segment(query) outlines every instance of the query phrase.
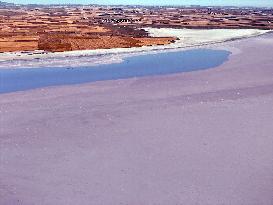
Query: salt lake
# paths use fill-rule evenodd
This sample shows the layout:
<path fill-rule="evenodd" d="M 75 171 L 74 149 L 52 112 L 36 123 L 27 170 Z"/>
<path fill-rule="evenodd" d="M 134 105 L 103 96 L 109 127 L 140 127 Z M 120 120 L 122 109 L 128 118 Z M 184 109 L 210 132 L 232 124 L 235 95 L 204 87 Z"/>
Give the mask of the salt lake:
<path fill-rule="evenodd" d="M 0 69 L 0 93 L 7 93 L 51 86 L 65 85 L 78 84 L 98 81 L 122 79 L 138 77 L 162 75 L 193 71 L 202 70 L 216 67 L 227 61 L 229 56 L 231 53 L 229 51 L 208 49 L 193 49 L 189 50 L 142 55 L 125 58 L 121 63 L 97 65 L 96 66 L 80 67 L 57 67 L 48 68 L 42 67 L 38 68 Z"/>

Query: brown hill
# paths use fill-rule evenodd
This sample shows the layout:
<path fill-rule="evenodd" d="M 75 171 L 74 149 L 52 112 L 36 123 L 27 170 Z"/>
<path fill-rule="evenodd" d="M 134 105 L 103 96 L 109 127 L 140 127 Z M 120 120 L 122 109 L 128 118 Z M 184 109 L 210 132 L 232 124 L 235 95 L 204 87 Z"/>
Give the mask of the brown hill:
<path fill-rule="evenodd" d="M 115 36 L 91 36 L 61 35 L 44 35 L 39 39 L 38 44 L 38 50 L 44 50 L 53 52 L 77 50 L 96 49 L 122 48 L 137 47 L 155 45 L 161 45 L 168 44 L 175 40 L 174 38 L 152 38 L 148 37 L 138 38 L 131 37 Z"/>

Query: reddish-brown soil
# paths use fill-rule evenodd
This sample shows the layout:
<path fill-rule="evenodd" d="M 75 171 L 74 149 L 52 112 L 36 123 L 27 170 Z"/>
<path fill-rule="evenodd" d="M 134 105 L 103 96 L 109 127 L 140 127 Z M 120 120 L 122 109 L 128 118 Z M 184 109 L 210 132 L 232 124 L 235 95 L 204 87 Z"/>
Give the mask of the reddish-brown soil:
<path fill-rule="evenodd" d="M 173 38 L 150 38 L 146 37 L 142 38 L 138 38 L 118 36 L 79 36 L 57 35 L 45 35 L 40 38 L 38 42 L 38 49 L 43 50 L 55 52 L 60 51 L 85 50 L 86 49 L 101 49 L 116 48 L 139 47 L 143 46 L 163 44 L 168 44 L 175 39 Z"/>
<path fill-rule="evenodd" d="M 191 28 L 244 28 L 273 29 L 273 14 L 272 10 L 247 9 L 209 8 L 159 8 L 155 7 L 145 8 L 133 8 L 127 7 L 119 8 L 88 6 L 84 7 L 80 6 L 53 6 L 49 7 L 39 6 L 20 6 L 0 7 L 0 52 L 17 51 L 31 51 L 35 50 L 56 51 L 65 51 L 91 49 L 135 47 L 153 45 L 166 45 L 176 40 L 173 38 L 155 38 L 149 37 L 147 33 L 139 28 L 147 26 L 154 27 Z"/>

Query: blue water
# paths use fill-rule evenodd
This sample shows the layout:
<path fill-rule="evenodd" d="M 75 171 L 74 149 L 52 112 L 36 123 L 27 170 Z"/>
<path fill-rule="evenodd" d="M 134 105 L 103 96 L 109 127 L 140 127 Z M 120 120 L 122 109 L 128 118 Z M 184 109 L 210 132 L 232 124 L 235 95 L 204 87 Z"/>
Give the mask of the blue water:
<path fill-rule="evenodd" d="M 130 57 L 126 58 L 122 63 L 118 64 L 99 65 L 95 66 L 74 68 L 75 69 L 59 68 L 37 68 L 15 69 L 0 69 L 0 93 L 6 93 L 50 86 L 73 84 L 77 84 L 89 82 L 137 77 L 160 75 L 201 70 L 215 67 L 220 65 L 229 58 L 230 52 L 222 50 L 200 49 L 196 49 L 192 50 L 154 54 Z"/>

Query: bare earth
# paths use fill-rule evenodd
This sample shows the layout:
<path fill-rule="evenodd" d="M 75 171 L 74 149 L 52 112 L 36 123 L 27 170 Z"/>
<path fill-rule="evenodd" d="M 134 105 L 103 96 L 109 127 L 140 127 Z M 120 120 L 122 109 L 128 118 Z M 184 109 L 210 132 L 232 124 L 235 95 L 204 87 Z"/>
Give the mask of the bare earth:
<path fill-rule="evenodd" d="M 52 52 L 98 49 L 138 47 L 156 45 L 167 45 L 175 41 L 175 38 L 150 38 L 146 32 L 138 28 L 149 27 L 161 28 L 164 27 L 168 28 L 223 29 L 264 29 L 266 30 L 273 29 L 273 9 L 257 8 L 239 8 L 217 7 L 213 8 L 195 7 L 190 8 L 172 7 L 151 7 L 119 6 L 120 7 L 88 5 L 83 6 L 77 5 L 53 5 L 49 6 L 41 5 L 6 5 L 0 4 L 0 52 L 32 51 L 37 50 L 42 50 Z"/>
<path fill-rule="evenodd" d="M 273 205 L 273 76 L 273 34 L 263 36 L 224 44 L 240 50 L 231 56 L 229 61 L 217 68 L 208 70 L 174 75 L 102 82 L 81 85 L 46 88 L 37 90 L 0 95 L 1 119 L 0 205 L 114 205 L 118 204 L 141 205 L 161 204 L 166 205 Z"/>

